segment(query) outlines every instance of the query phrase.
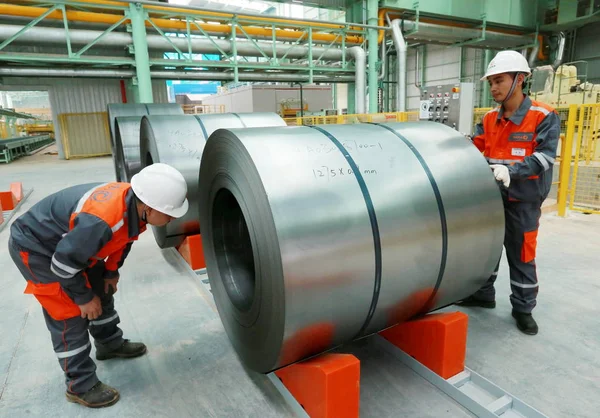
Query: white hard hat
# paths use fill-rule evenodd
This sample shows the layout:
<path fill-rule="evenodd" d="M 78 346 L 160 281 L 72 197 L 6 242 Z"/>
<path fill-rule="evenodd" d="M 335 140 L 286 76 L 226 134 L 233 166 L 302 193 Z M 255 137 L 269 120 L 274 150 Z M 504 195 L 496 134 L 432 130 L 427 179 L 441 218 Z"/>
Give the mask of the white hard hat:
<path fill-rule="evenodd" d="M 490 76 L 505 73 L 517 72 L 522 73 L 531 74 L 531 70 L 525 57 L 521 53 L 514 51 L 501 51 L 492 59 L 488 66 L 486 73 L 480 80 L 485 81 Z"/>
<path fill-rule="evenodd" d="M 179 218 L 185 215 L 188 210 L 189 203 L 186 197 L 187 193 L 187 185 L 184 177 L 178 170 L 166 164 L 160 163 L 156 163 L 146 167 L 132 177 L 131 182 L 132 189 L 137 197 L 145 204 L 151 208 L 175 218 Z"/>

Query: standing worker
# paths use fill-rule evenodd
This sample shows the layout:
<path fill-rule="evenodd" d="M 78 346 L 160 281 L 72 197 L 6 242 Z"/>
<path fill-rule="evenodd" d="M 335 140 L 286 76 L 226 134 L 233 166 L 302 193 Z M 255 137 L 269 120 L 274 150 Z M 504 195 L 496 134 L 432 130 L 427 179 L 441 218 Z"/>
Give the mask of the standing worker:
<path fill-rule="evenodd" d="M 146 351 L 146 345 L 123 339 L 123 333 L 117 325 L 120 321 L 114 306 L 112 293 L 117 291 L 120 269 L 133 243 L 146 228 L 147 224 L 161 226 L 184 215 L 188 209 L 186 181 L 179 171 L 165 164 L 154 164 L 143 169 L 131 179 L 131 183 L 85 184 L 68 188 L 44 198 L 12 224 L 9 242 L 10 255 L 27 282 L 25 293 L 34 295 L 42 306 L 44 318 L 54 346 L 54 350 L 65 375 L 67 388 L 66 399 L 93 408 L 112 405 L 119 400 L 119 391 L 100 382 L 96 374 L 96 365 L 89 355 L 91 350 L 88 329 L 95 341 L 97 360 L 104 360 L 116 357 L 131 358 L 143 355 Z"/>
<path fill-rule="evenodd" d="M 535 335 L 538 331 L 538 326 L 531 313 L 535 306 L 538 292 L 538 283 L 535 260 L 538 230 L 542 202 L 546 199 L 551 187 L 553 169 L 560 132 L 560 119 L 555 110 L 546 104 L 532 100 L 523 93 L 525 80 L 531 73 L 526 59 L 520 53 L 513 51 L 503 51 L 498 53 L 490 63 L 481 81 L 488 81 L 494 100 L 501 105 L 488 112 L 476 127 L 473 142 L 486 158 L 501 189 L 505 216 L 505 229 L 504 244 L 510 272 L 512 314 L 519 329 L 526 334 Z M 494 285 L 498 271 L 498 265 L 493 274 L 479 291 L 459 303 L 459 305 L 492 308 L 496 306 Z"/>

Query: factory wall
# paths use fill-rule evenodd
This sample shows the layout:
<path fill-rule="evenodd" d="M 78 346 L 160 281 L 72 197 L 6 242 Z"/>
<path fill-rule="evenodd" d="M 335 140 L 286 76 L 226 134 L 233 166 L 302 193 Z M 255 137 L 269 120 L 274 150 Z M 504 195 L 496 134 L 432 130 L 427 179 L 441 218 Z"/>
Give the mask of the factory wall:
<path fill-rule="evenodd" d="M 225 105 L 225 112 L 280 112 L 280 107 L 279 103 L 287 99 L 294 99 L 299 100 L 300 96 L 300 92 L 299 88 L 295 87 L 268 85 L 246 85 L 214 95 L 208 96 L 202 100 L 202 104 L 215 105 Z M 322 109 L 331 109 L 333 104 L 331 87 L 326 85 L 320 85 L 318 86 L 303 86 L 303 99 L 307 102 L 309 111 L 319 111 Z"/>
<path fill-rule="evenodd" d="M 121 103 L 121 92 L 120 81 L 115 79 L 92 79 L 70 78 L 48 78 L 4 77 L 0 88 L 4 90 L 40 90 L 49 92 L 50 103 L 52 111 L 55 133 L 60 158 L 64 158 L 62 146 L 58 115 L 62 113 L 74 113 L 105 112 L 107 104 L 114 103 Z M 153 94 L 154 102 L 159 103 L 168 102 L 168 96 L 165 82 L 161 80 L 153 80 Z"/>
<path fill-rule="evenodd" d="M 407 110 L 415 110 L 419 109 L 420 89 L 415 85 L 419 80 L 424 87 L 445 84 L 457 83 L 461 77 L 461 49 L 457 47 L 450 47 L 435 45 L 426 45 L 424 58 L 425 66 L 425 72 L 421 81 L 416 78 L 416 48 L 409 48 L 407 55 L 407 102 L 406 100 Z M 463 52 L 462 73 L 462 82 L 474 82 L 475 94 L 474 107 L 482 107 L 481 94 L 482 84 L 479 80 L 483 73 L 484 50 L 469 48 L 465 48 Z M 419 78 L 421 78 L 422 70 L 419 66 Z"/>

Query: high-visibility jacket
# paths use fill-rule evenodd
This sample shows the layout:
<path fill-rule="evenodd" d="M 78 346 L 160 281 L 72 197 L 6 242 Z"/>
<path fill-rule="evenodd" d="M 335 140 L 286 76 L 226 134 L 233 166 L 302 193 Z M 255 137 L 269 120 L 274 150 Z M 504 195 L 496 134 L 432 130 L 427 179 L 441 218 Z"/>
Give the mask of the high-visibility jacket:
<path fill-rule="evenodd" d="M 145 224 L 141 223 L 138 216 L 135 197 L 129 183 L 100 183 L 74 186 L 58 192 L 43 199 L 15 221 L 11 227 L 11 238 L 15 245 L 24 252 L 45 256 L 51 259 L 49 266 L 55 280 L 51 282 L 28 283 L 27 293 L 45 292 L 44 288 L 48 286 L 56 287 L 56 281 L 73 302 L 78 305 L 86 304 L 94 297 L 85 276 L 85 270 L 93 265 L 99 260 L 105 260 L 105 269 L 104 278 L 113 278 L 118 276 L 118 271 L 128 254 L 132 244 L 146 228 Z"/>
<path fill-rule="evenodd" d="M 473 142 L 486 158 L 490 164 L 503 164 L 508 166 L 511 181 L 508 191 L 508 200 L 531 202 L 543 201 L 547 196 L 551 188 L 553 168 L 560 132 L 560 119 L 557 113 L 552 107 L 540 102 L 532 101 L 529 97 L 525 97 L 520 107 L 508 118 L 504 118 L 504 110 L 501 106 L 494 109 L 485 114 L 483 120 L 475 128 Z"/>

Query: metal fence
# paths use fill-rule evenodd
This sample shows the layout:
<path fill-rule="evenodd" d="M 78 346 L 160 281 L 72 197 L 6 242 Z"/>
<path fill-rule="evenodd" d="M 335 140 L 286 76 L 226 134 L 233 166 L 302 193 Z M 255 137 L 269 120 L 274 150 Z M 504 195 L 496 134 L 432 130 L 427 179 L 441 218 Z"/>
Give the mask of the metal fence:
<path fill-rule="evenodd" d="M 567 206 L 570 210 L 588 213 L 595 213 L 600 214 L 600 149 L 597 145 L 600 131 L 600 104 L 589 104 L 585 105 L 572 105 L 568 108 L 558 109 L 561 120 L 561 131 L 560 164 L 558 192 L 558 211 L 560 216 L 565 216 Z"/>
<path fill-rule="evenodd" d="M 103 156 L 111 154 L 110 135 L 109 130 L 107 112 L 94 112 L 92 113 L 64 113 L 58 115 L 65 159 Z"/>
<path fill-rule="evenodd" d="M 397 122 L 418 121 L 418 112 L 390 112 L 386 113 L 360 114 L 339 115 L 321 116 L 311 116 L 288 118 L 284 118 L 285 122 L 290 126 L 303 126 L 330 124 L 347 124 L 370 123 Z"/>

